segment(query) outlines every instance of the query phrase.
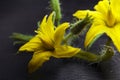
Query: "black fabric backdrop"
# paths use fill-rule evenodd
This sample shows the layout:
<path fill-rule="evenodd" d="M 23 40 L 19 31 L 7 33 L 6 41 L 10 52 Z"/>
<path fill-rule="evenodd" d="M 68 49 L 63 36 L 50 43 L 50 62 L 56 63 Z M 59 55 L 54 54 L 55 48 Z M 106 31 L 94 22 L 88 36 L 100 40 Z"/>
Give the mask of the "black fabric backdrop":
<path fill-rule="evenodd" d="M 74 59 L 65 59 L 67 60 L 61 59 L 55 59 L 53 58 L 49 61 L 44 64 L 39 70 L 32 74 L 28 74 L 27 69 L 27 65 L 32 55 L 27 53 L 24 53 L 17 55 L 16 54 L 18 47 L 19 46 L 13 46 L 13 40 L 8 37 L 14 32 L 17 32 L 27 34 L 34 34 L 34 30 L 37 29 L 37 22 L 43 18 L 44 16 L 45 15 L 50 13 L 49 0 L 0 0 L 0 80 L 120 80 L 120 76 L 119 78 L 120 72 L 120 56 L 116 51 L 116 53 L 111 60 L 104 62 L 103 62 L 96 64 L 86 62 L 86 61 Z M 62 9 L 63 17 L 62 21 L 71 21 L 72 17 L 72 13 L 79 9 L 93 9 L 93 7 L 97 2 L 99 0 L 61 0 L 61 5 Z M 95 50 L 99 48 L 95 47 L 99 45 L 99 42 L 103 42 L 105 41 L 105 37 L 102 37 L 102 39 L 97 41 L 95 45 L 94 45 L 92 49 Z M 81 39 L 82 40 L 78 40 L 78 42 L 83 44 L 83 40 Z"/>

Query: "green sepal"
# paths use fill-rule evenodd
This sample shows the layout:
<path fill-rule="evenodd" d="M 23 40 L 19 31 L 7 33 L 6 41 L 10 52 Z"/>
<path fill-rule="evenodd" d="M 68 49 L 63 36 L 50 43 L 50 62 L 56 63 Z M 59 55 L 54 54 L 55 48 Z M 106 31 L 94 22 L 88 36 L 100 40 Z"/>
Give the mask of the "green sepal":
<path fill-rule="evenodd" d="M 31 35 L 27 35 L 19 33 L 14 33 L 9 37 L 15 41 L 13 43 L 14 45 L 19 44 L 23 44 L 27 42 L 32 38 L 34 37 Z"/>

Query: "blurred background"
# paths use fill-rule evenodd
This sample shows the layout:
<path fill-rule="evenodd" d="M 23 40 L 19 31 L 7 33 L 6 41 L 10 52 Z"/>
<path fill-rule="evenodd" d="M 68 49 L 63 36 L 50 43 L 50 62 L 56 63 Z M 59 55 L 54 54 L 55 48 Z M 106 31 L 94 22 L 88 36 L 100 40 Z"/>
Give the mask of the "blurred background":
<path fill-rule="evenodd" d="M 44 15 L 48 14 L 49 15 L 51 11 L 49 4 L 49 0 L 0 0 L 0 80 L 120 80 L 120 76 L 119 78 L 120 72 L 120 63 L 119 65 L 120 60 L 120 56 L 119 54 L 115 54 L 111 60 L 105 62 L 97 63 L 89 63 L 85 61 L 81 60 L 73 59 L 66 59 L 68 60 L 60 59 L 55 59 L 53 58 L 49 61 L 44 64 L 39 70 L 32 74 L 28 74 L 27 69 L 27 65 L 32 56 L 31 54 L 27 53 L 18 54 L 18 56 L 16 53 L 18 49 L 18 46 L 13 46 L 13 40 L 8 37 L 14 32 L 22 33 L 27 34 L 35 34 L 33 30 L 37 29 L 37 22 L 43 19 Z M 71 21 L 72 17 L 73 19 L 72 14 L 79 9 L 93 9 L 94 5 L 97 4 L 98 0 L 60 0 L 62 9 L 63 17 L 62 22 L 67 21 Z M 99 42 L 95 45 L 99 45 L 100 40 Z M 96 48 L 95 46 L 94 49 Z"/>

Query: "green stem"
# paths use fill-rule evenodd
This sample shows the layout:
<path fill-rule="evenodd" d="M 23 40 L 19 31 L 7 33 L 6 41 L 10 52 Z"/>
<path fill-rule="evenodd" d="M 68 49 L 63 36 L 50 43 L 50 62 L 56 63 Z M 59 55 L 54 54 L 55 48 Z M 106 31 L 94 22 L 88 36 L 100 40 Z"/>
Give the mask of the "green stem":
<path fill-rule="evenodd" d="M 67 43 L 68 39 L 72 37 L 73 35 L 70 31 L 69 35 L 68 33 L 63 40 L 63 43 Z"/>
<path fill-rule="evenodd" d="M 51 0 L 50 2 L 52 3 L 50 4 L 53 11 L 55 11 L 56 15 L 56 18 L 55 19 L 58 26 L 60 23 L 60 21 L 62 17 L 60 4 L 59 0 Z"/>
<path fill-rule="evenodd" d="M 81 51 L 74 56 L 75 57 L 81 59 L 86 60 L 90 62 L 99 62 L 100 60 L 100 56 L 86 51 L 81 50 Z"/>
<path fill-rule="evenodd" d="M 80 50 L 80 52 L 79 52 L 74 56 L 72 56 L 77 58 L 86 60 L 90 62 L 98 62 L 105 61 L 111 59 L 112 55 L 113 57 L 114 52 L 112 48 L 113 47 L 108 47 L 104 53 L 102 53 L 99 55 L 92 53 L 86 51 Z"/>

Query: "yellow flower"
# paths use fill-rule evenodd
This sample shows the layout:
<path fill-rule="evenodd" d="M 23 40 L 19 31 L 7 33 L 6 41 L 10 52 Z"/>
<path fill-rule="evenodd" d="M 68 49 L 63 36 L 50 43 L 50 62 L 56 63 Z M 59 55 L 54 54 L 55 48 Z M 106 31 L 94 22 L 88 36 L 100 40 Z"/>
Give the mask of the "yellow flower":
<path fill-rule="evenodd" d="M 85 41 L 85 47 L 89 46 L 88 47 L 93 43 L 91 42 L 94 42 L 99 36 L 100 38 L 100 35 L 104 34 L 104 33 L 108 35 L 106 36 L 109 36 L 118 50 L 119 52 L 120 50 L 120 0 L 101 0 L 103 1 L 99 1 L 99 3 L 94 7 L 95 11 L 87 10 L 79 10 L 75 13 L 72 15 L 80 19 L 83 19 L 86 15 L 87 14 L 88 14 L 94 18 L 94 20 L 88 32 L 87 33 Z"/>
<path fill-rule="evenodd" d="M 33 56 L 28 65 L 29 71 L 30 73 L 35 71 L 36 70 L 41 66 L 42 66 L 42 64 L 50 59 L 50 57 L 61 58 L 68 58 L 73 56 L 79 52 L 81 50 L 78 48 L 74 48 L 74 47 L 63 44 L 62 43 L 62 42 L 66 28 L 70 27 L 69 26 L 69 22 L 68 24 L 67 22 L 60 25 L 56 28 L 55 27 L 52 20 L 53 20 L 53 17 L 54 13 L 55 12 L 51 13 L 49 17 L 48 18 L 47 20 L 47 16 L 44 17 L 40 26 L 36 32 L 37 32 L 37 35 L 34 37 L 27 43 L 20 48 L 19 51 L 27 51 L 34 52 Z"/>

